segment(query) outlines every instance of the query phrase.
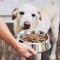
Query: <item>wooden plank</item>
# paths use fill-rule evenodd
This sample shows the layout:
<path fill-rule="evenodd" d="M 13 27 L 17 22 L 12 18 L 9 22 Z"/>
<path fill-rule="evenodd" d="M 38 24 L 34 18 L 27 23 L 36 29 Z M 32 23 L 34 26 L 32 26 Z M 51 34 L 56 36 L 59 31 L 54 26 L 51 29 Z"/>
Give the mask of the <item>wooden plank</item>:
<path fill-rule="evenodd" d="M 0 40 L 0 60 L 3 60 L 1 59 L 2 55 L 2 40 Z"/>
<path fill-rule="evenodd" d="M 5 43 L 2 39 L 2 55 L 1 59 L 4 60 L 5 60 Z"/>
<path fill-rule="evenodd" d="M 2 40 L 0 40 L 0 60 L 20 60 L 20 56 L 16 53 L 14 49 L 5 42 Z"/>

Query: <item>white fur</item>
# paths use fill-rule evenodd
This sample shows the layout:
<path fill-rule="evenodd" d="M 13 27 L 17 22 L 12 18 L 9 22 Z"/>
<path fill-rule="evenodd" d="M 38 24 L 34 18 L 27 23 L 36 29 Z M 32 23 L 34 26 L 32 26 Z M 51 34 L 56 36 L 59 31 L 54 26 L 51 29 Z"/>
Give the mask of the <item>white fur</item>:
<path fill-rule="evenodd" d="M 48 31 L 51 27 L 53 38 L 53 46 L 50 58 L 50 60 L 56 60 L 56 47 L 58 38 L 59 26 L 59 13 L 58 9 L 54 6 L 48 6 L 40 8 L 40 11 L 43 19 L 45 23 L 46 28 L 46 32 L 48 32 Z"/>
<path fill-rule="evenodd" d="M 46 34 L 48 32 L 51 27 L 53 38 L 54 38 L 52 52 L 50 58 L 50 60 L 56 60 L 56 53 L 55 55 L 56 50 L 56 46 L 58 38 L 59 26 L 59 14 L 58 10 L 55 6 L 49 5 L 51 6 L 46 6 L 39 8 L 39 12 L 40 12 L 41 15 L 40 15 L 37 13 L 38 9 L 35 7 L 31 5 L 27 4 L 21 4 L 23 5 L 19 6 L 18 10 L 17 14 L 18 13 L 17 16 L 17 18 L 15 20 L 14 27 L 14 31 L 17 36 L 17 32 L 18 34 L 20 30 L 18 30 L 22 27 L 23 27 L 24 22 L 27 20 L 31 22 L 31 26 L 30 29 L 34 29 L 38 30 L 36 29 L 44 31 Z M 19 12 L 21 11 L 24 11 L 25 13 L 25 15 L 24 16 L 20 16 L 18 12 Z M 35 15 L 37 16 L 33 18 L 31 15 L 33 13 L 37 14 Z M 39 20 L 39 16 L 41 16 L 42 20 Z"/>
<path fill-rule="evenodd" d="M 17 18 L 15 19 L 14 26 L 14 31 L 16 35 L 17 35 L 17 34 L 20 30 L 18 29 L 21 28 L 23 28 L 24 24 L 25 21 L 29 21 L 31 23 L 31 27 L 29 28 L 35 27 L 35 26 L 37 22 L 37 20 L 35 23 L 36 18 L 38 18 L 38 15 L 37 10 L 34 6 L 27 4 L 23 4 L 22 6 L 21 4 L 18 10 L 19 11 L 15 11 L 13 14 L 15 14 L 17 12 Z M 25 14 L 22 16 L 18 13 L 21 11 L 24 11 Z M 36 17 L 32 17 L 33 12 L 35 15 L 36 13 Z M 18 27 L 19 24 L 19 28 Z"/>

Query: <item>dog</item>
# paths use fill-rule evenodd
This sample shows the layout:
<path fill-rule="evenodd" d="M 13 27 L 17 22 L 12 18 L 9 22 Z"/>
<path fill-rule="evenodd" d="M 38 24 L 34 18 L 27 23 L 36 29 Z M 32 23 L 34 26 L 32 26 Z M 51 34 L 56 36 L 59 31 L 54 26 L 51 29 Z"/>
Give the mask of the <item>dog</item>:
<path fill-rule="evenodd" d="M 39 22 L 35 20 L 39 19 L 38 18 L 42 19 L 40 18 L 40 14 L 37 10 L 33 5 L 26 4 L 22 4 L 22 6 L 21 4 L 19 8 L 15 8 L 12 13 L 12 20 L 16 20 L 14 22 L 14 29 L 15 35 L 17 35 L 19 31 L 29 29 L 35 28 L 37 23 Z"/>
<path fill-rule="evenodd" d="M 32 29 L 44 31 L 45 33 L 49 33 L 48 32 L 51 27 L 53 39 L 53 46 L 52 51 L 50 56 L 50 60 L 56 60 L 56 52 L 55 54 L 56 50 L 57 42 L 58 38 L 59 28 L 59 12 L 57 8 L 55 8 L 57 7 L 53 5 L 40 7 L 41 8 L 36 8 L 35 6 L 27 4 L 23 4 L 18 7 L 20 8 L 15 8 L 12 13 L 12 20 L 14 20 L 14 28 L 15 36 L 17 36 L 17 35 L 21 30 Z"/>

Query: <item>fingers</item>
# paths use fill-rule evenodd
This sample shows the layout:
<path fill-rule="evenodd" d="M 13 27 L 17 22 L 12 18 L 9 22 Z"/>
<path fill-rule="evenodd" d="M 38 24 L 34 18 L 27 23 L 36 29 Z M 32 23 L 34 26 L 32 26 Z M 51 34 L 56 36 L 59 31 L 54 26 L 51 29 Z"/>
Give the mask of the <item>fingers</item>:
<path fill-rule="evenodd" d="M 27 58 L 33 55 L 36 55 L 37 54 L 36 51 L 34 51 L 31 47 L 29 50 L 28 48 L 25 54 L 25 58 Z"/>
<path fill-rule="evenodd" d="M 36 55 L 36 51 L 35 51 L 28 45 L 23 43 L 22 46 L 21 50 L 20 48 L 21 54 L 21 56 L 25 58 L 27 58 L 33 55 Z M 23 47 L 24 47 L 24 48 L 23 49 Z"/>
<path fill-rule="evenodd" d="M 32 56 L 32 54 L 28 52 L 27 51 L 24 57 L 24 58 L 28 58 L 28 57 Z"/>
<path fill-rule="evenodd" d="M 27 50 L 30 51 L 28 52 L 34 55 L 36 55 L 37 54 L 35 50 L 31 47 L 31 44 L 25 43 L 28 47 L 27 46 Z"/>
<path fill-rule="evenodd" d="M 31 56 L 33 54 L 31 53 L 25 48 L 21 48 L 20 51 L 20 56 L 24 58 L 27 58 Z"/>
<path fill-rule="evenodd" d="M 30 55 L 36 55 L 37 53 L 32 47 L 27 44 L 24 44 L 25 48 L 26 48 Z"/>
<path fill-rule="evenodd" d="M 31 53 L 32 55 L 36 55 L 37 53 L 34 49 L 30 48 L 28 49 L 29 53 Z"/>

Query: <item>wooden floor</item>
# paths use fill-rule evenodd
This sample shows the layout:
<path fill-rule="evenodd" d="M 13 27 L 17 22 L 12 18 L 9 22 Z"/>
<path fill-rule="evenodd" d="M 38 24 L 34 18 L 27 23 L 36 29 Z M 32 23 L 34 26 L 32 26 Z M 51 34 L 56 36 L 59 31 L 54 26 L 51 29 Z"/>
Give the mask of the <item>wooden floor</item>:
<path fill-rule="evenodd" d="M 14 49 L 5 42 L 2 40 L 0 40 L 0 60 L 20 60 L 20 56 L 16 53 Z M 60 35 L 59 33 L 59 37 L 57 45 L 57 54 L 56 52 L 57 56 L 57 60 L 60 60 Z M 49 60 L 49 58 L 51 50 L 42 54 L 42 60 Z M 13 27 L 13 24 L 8 24 L 8 26 L 11 32 L 13 32 L 13 28 L 12 30 Z M 13 34 L 14 36 L 14 33 Z M 30 59 L 29 58 L 29 60 L 30 60 Z"/>

